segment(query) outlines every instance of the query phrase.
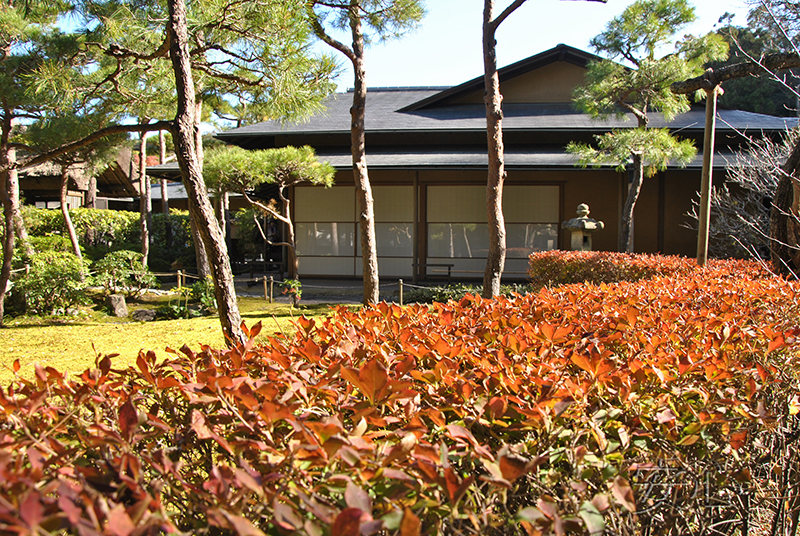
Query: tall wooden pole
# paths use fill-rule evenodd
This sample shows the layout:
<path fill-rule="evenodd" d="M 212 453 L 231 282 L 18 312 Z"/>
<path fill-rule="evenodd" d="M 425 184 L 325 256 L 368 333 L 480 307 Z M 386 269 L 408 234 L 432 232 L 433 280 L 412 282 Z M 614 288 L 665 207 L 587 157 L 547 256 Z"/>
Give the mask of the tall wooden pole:
<path fill-rule="evenodd" d="M 710 195 L 711 191 L 715 133 L 717 96 L 723 92 L 719 85 L 715 85 L 709 89 L 706 89 L 706 112 L 703 151 L 703 159 L 701 181 L 701 193 L 697 250 L 697 265 L 705 266 L 708 254 L 708 243 L 710 220 Z"/>

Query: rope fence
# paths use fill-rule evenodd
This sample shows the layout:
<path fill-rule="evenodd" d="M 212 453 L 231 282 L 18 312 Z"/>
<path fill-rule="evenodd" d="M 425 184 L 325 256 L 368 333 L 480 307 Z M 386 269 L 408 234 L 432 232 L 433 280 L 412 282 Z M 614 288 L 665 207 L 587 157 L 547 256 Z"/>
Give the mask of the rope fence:
<path fill-rule="evenodd" d="M 276 284 L 285 288 L 289 286 L 285 281 L 275 281 L 274 276 L 260 276 L 262 277 L 240 278 L 236 282 L 245 283 L 262 283 L 264 291 L 264 299 L 270 303 L 274 303 L 274 288 Z M 177 277 L 177 284 L 176 286 L 178 291 L 187 286 L 187 280 L 202 280 L 201 276 L 179 270 L 175 272 L 150 272 L 150 275 L 158 277 Z M 431 287 L 405 283 L 402 279 L 398 279 L 397 283 L 387 283 L 379 285 L 379 289 L 397 288 L 399 291 L 399 306 L 404 304 L 404 291 L 406 288 L 419 289 L 425 289 Z M 302 284 L 302 289 L 327 289 L 331 286 L 307 284 Z M 337 285 L 336 290 L 363 290 L 363 286 L 342 286 Z M 30 269 L 30 265 L 25 265 L 24 268 L 14 270 L 10 273 L 29 273 Z M 127 270 L 127 275 L 139 274 L 144 273 L 134 270 Z M 89 272 L 88 275 L 96 275 L 96 272 Z"/>

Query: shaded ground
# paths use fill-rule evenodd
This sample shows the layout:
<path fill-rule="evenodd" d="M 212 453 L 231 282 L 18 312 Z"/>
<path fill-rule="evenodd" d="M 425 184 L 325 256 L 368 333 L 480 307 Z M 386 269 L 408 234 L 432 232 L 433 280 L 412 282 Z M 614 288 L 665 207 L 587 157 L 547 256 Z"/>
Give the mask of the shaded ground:
<path fill-rule="evenodd" d="M 363 283 L 358 280 L 346 280 L 302 279 L 302 297 L 301 304 L 312 305 L 326 303 L 335 304 L 339 303 L 348 304 L 357 304 L 362 302 L 363 296 Z M 235 277 L 235 284 L 237 296 L 258 297 L 264 298 L 264 286 L 263 281 L 253 282 L 249 276 Z M 385 301 L 397 301 L 399 297 L 399 286 L 397 280 L 388 280 L 380 284 L 380 300 Z M 290 303 L 291 299 L 288 295 L 281 294 L 283 289 L 279 281 L 273 281 L 273 298 L 276 303 Z"/>

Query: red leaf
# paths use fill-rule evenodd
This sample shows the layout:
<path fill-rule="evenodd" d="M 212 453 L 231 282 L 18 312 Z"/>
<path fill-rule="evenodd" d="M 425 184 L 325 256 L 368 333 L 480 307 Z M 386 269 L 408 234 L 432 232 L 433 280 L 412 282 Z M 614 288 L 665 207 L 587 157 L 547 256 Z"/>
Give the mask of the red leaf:
<path fill-rule="evenodd" d="M 197 410 L 193 410 L 192 415 L 192 420 L 191 427 L 195 432 L 200 439 L 209 439 L 213 438 L 216 434 L 209 429 L 206 423 L 206 420 L 202 413 Z"/>
<path fill-rule="evenodd" d="M 317 363 L 322 355 L 322 350 L 320 346 L 316 344 L 313 340 L 307 339 L 303 347 L 299 351 L 300 354 L 307 359 L 312 363 Z"/>
<path fill-rule="evenodd" d="M 193 410 L 192 415 L 192 422 L 191 427 L 195 432 L 199 439 L 213 439 L 228 452 L 232 455 L 233 451 L 227 441 L 212 430 L 207 425 L 206 420 L 202 413 L 197 410 Z"/>
<path fill-rule="evenodd" d="M 372 501 L 368 493 L 351 481 L 347 485 L 345 492 L 345 500 L 348 507 L 355 508 L 368 513 L 372 513 Z"/>
<path fill-rule="evenodd" d="M 616 476 L 611 486 L 611 491 L 613 496 L 617 501 L 618 503 L 631 512 L 635 512 L 636 508 L 633 491 L 628 481 L 624 477 Z"/>
<path fill-rule="evenodd" d="M 421 532 L 421 521 L 419 517 L 415 515 L 410 508 L 405 508 L 402 520 L 400 526 L 400 536 L 420 536 Z"/>
<path fill-rule="evenodd" d="M 498 462 L 501 473 L 504 479 L 512 483 L 517 479 L 529 472 L 536 464 L 532 461 L 524 458 L 515 454 L 511 454 L 501 451 Z"/>
<path fill-rule="evenodd" d="M 251 328 L 249 337 L 254 340 L 262 330 L 262 325 L 261 321 L 259 321 Z"/>
<path fill-rule="evenodd" d="M 149 369 L 149 365 L 145 359 L 143 351 L 140 351 L 137 357 L 137 366 L 141 372 L 143 377 L 150 383 L 152 384 L 154 383 L 154 379 Z"/>
<path fill-rule="evenodd" d="M 82 511 L 76 504 L 76 499 L 75 494 L 67 485 L 62 483 L 59 487 L 58 494 L 58 507 L 67 517 L 69 521 L 73 526 L 77 524 L 81 517 Z"/>
<path fill-rule="evenodd" d="M 39 494 L 35 491 L 32 490 L 28 495 L 25 500 L 20 506 L 20 516 L 25 523 L 32 529 L 38 526 L 43 517 L 43 510 Z"/>
<path fill-rule="evenodd" d="M 768 349 L 768 353 L 769 353 L 780 347 L 785 346 L 785 340 L 783 336 L 782 335 L 778 335 L 777 337 L 772 340 L 769 344 Z"/>
<path fill-rule="evenodd" d="M 357 508 L 345 508 L 335 519 L 331 529 L 331 536 L 360 536 L 360 520 L 363 512 Z"/>
<path fill-rule="evenodd" d="M 733 449 L 738 450 L 742 448 L 746 443 L 748 435 L 748 430 L 739 430 L 730 434 L 730 444 Z"/>
<path fill-rule="evenodd" d="M 15 359 L 13 366 L 14 373 L 20 372 L 19 371 L 21 367 L 19 359 Z"/>
<path fill-rule="evenodd" d="M 573 354 L 570 358 L 572 362 L 579 366 L 583 370 L 592 374 L 596 373 L 595 372 L 595 368 L 588 357 L 576 354 Z"/>
<path fill-rule="evenodd" d="M 477 446 L 478 444 L 476 440 L 469 430 L 459 425 L 451 424 L 446 426 L 449 436 L 453 439 L 458 440 L 462 440 L 468 443 L 473 446 Z"/>
<path fill-rule="evenodd" d="M 303 524 L 302 520 L 295 510 L 286 504 L 275 501 L 273 502 L 274 522 L 281 528 L 291 531 L 296 531 L 301 529 Z"/>
<path fill-rule="evenodd" d="M 475 479 L 474 475 L 462 480 L 460 476 L 451 468 L 447 467 L 444 472 L 447 490 L 451 500 L 452 504 L 456 504 L 461 498 Z"/>
<path fill-rule="evenodd" d="M 451 467 L 447 467 L 444 472 L 445 476 L 446 484 L 447 491 L 449 496 L 452 503 L 456 503 L 456 495 L 462 483 L 462 479 L 460 477 Z"/>
<path fill-rule="evenodd" d="M 100 369 L 102 376 L 106 376 L 110 370 L 111 364 L 111 360 L 109 355 L 105 355 L 99 362 L 98 367 Z"/>
<path fill-rule="evenodd" d="M 119 422 L 120 430 L 124 439 L 130 441 L 138 425 L 138 415 L 134 406 L 130 398 L 129 397 L 119 410 Z"/>
<path fill-rule="evenodd" d="M 243 517 L 229 513 L 221 509 L 222 513 L 236 533 L 240 536 L 267 536 L 262 531 L 253 525 L 250 521 Z"/>
<path fill-rule="evenodd" d="M 123 505 L 119 504 L 109 512 L 106 528 L 107 531 L 116 536 L 129 536 L 134 530 L 136 528 L 126 511 Z"/>
<path fill-rule="evenodd" d="M 677 417 L 674 413 L 670 408 L 667 408 L 657 414 L 657 419 L 659 423 L 664 424 L 670 422 L 675 421 Z"/>
<path fill-rule="evenodd" d="M 365 396 L 373 403 L 376 398 L 388 381 L 388 375 L 384 366 L 378 360 L 372 360 L 365 363 L 359 371 L 359 379 L 363 387 Z"/>
<path fill-rule="evenodd" d="M 501 418 L 505 415 L 508 406 L 508 402 L 506 397 L 493 397 L 487 405 L 488 413 L 491 420 L 496 420 Z"/>

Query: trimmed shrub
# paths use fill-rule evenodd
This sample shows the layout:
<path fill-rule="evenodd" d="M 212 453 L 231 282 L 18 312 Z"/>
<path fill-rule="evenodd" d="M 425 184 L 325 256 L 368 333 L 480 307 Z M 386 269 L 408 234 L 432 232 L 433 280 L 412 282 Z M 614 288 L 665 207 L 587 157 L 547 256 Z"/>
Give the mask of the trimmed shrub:
<path fill-rule="evenodd" d="M 120 250 L 109 253 L 94 264 L 96 282 L 104 287 L 106 294 L 112 294 L 121 293 L 127 296 L 137 296 L 147 289 L 156 288 L 158 284 L 156 279 L 148 269 L 142 267 L 142 260 L 143 256 L 140 252 L 125 250 Z"/>
<path fill-rule="evenodd" d="M 80 304 L 89 303 L 86 294 L 88 267 L 72 253 L 56 251 L 46 251 L 32 255 L 30 262 L 30 271 L 16 280 L 13 291 L 25 304 L 26 312 L 41 315 L 65 314 L 70 309 Z"/>
<path fill-rule="evenodd" d="M 122 249 L 138 249 L 140 240 L 139 213 L 135 212 L 108 210 L 77 208 L 69 211 L 80 242 L 89 257 L 94 260 L 102 258 L 107 252 Z M 40 209 L 29 207 L 23 207 L 23 214 L 30 236 L 60 235 L 67 236 L 67 231 L 61 210 Z"/>
<path fill-rule="evenodd" d="M 247 332 L 251 341 L 234 349 L 172 352 L 165 360 L 142 351 L 134 369 L 115 370 L 108 355 L 78 377 L 38 366 L 32 380 L 21 379 L 0 394 L 0 514 L 8 533 L 30 533 L 32 528 L 70 534 L 171 532 L 250 535 L 467 534 L 507 535 L 600 534 L 732 534 L 745 525 L 753 533 L 767 533 L 773 520 L 783 534 L 799 492 L 783 478 L 800 468 L 796 453 L 800 382 L 797 372 L 799 284 L 753 274 L 749 266 L 717 266 L 639 283 L 566 286 L 529 295 L 485 300 L 472 295 L 448 304 L 403 307 L 381 304 L 355 312 L 340 308 L 324 323 L 299 318 L 295 335 L 255 341 L 260 325 Z"/>
<path fill-rule="evenodd" d="M 99 260 L 111 251 L 126 250 L 137 251 L 141 249 L 140 226 L 140 214 L 136 212 L 78 208 L 70 211 L 82 249 L 91 260 Z M 174 210 L 168 215 L 157 213 L 152 214 L 151 245 L 149 259 L 149 266 L 153 271 L 160 272 L 172 271 L 172 263 L 177 261 L 187 268 L 195 265 L 195 256 L 189 221 L 188 212 Z M 68 236 L 60 210 L 40 209 L 29 207 L 23 207 L 23 213 L 32 241 L 40 240 L 36 237 Z"/>
<path fill-rule="evenodd" d="M 204 310 L 207 311 L 216 310 L 217 306 L 215 294 L 215 288 L 212 277 L 208 274 L 205 278 L 194 283 L 191 288 L 190 295 L 191 299 L 201 304 Z"/>
<path fill-rule="evenodd" d="M 684 257 L 674 256 L 633 254 L 596 251 L 588 252 L 554 250 L 534 253 L 529 258 L 529 273 L 533 287 L 552 286 L 586 282 L 595 284 L 625 281 L 633 281 L 660 276 L 689 273 L 697 268 L 695 261 Z"/>
<path fill-rule="evenodd" d="M 188 212 L 186 211 L 171 210 L 169 216 L 159 212 L 152 215 L 151 244 L 149 259 L 149 268 L 155 272 L 167 272 L 174 271 L 173 263 L 177 263 L 185 268 L 194 267 L 196 263 L 194 246 Z"/>
<path fill-rule="evenodd" d="M 480 294 L 482 289 L 481 285 L 459 284 L 449 284 L 445 286 L 437 286 L 410 288 L 404 292 L 404 299 L 405 303 L 429 303 L 440 302 L 444 303 L 450 300 L 458 301 L 470 294 Z M 502 285 L 500 289 L 500 294 L 509 298 L 514 293 L 526 293 L 533 289 L 530 285 L 518 285 Z"/>

